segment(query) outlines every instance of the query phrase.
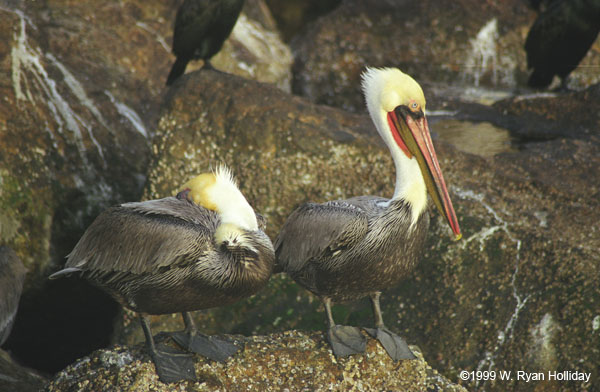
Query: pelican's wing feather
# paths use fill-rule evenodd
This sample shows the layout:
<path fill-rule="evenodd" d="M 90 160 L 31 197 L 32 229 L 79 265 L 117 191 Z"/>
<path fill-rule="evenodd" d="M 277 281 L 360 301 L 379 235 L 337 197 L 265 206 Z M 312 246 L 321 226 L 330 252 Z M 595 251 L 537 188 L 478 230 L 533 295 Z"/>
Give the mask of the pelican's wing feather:
<path fill-rule="evenodd" d="M 318 262 L 336 254 L 337 252 L 349 247 L 363 239 L 368 229 L 368 216 L 362 208 L 347 201 L 341 200 L 327 202 L 322 204 L 310 203 L 303 204 L 291 214 L 282 229 L 274 245 L 276 251 L 277 265 L 276 270 L 285 271 L 292 274 L 302 269 L 309 261 Z"/>
<path fill-rule="evenodd" d="M 186 200 L 180 200 L 174 197 L 135 203 L 126 203 L 116 207 L 109 208 L 97 217 L 84 234 L 68 257 L 65 267 L 76 268 L 89 272 L 126 272 L 138 274 L 158 271 L 161 268 L 192 263 L 196 261 L 214 246 L 212 239 L 219 220 L 215 213 Z"/>

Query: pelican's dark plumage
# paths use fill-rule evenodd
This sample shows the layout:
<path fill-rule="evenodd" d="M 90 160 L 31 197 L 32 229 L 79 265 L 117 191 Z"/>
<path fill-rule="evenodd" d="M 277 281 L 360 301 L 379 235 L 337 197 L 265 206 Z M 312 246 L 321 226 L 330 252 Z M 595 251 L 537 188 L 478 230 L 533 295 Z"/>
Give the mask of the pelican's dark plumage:
<path fill-rule="evenodd" d="M 426 206 L 428 191 L 440 211 L 446 218 L 457 238 L 461 236 L 457 220 L 433 148 L 425 115 L 425 99 L 420 86 L 409 76 L 396 69 L 368 69 L 363 75 L 363 88 L 369 112 L 379 133 L 390 150 L 396 166 L 396 188 L 391 200 L 373 196 L 355 197 L 345 200 L 303 204 L 290 215 L 284 224 L 275 243 L 276 257 L 276 272 L 285 271 L 298 283 L 321 298 L 325 306 L 329 325 L 327 336 L 336 356 L 345 356 L 364 351 L 366 342 L 358 328 L 336 325 L 331 314 L 331 301 L 347 301 L 369 296 L 372 300 L 376 329 L 368 331 L 379 340 L 394 360 L 415 358 L 405 341 L 385 327 L 380 310 L 379 297 L 382 290 L 396 285 L 413 270 L 423 249 L 429 224 L 429 217 Z"/>
<path fill-rule="evenodd" d="M 544 88 L 551 84 L 555 75 L 560 77 L 564 88 L 568 76 L 579 64 L 595 41 L 600 31 L 600 0 L 555 0 L 548 3 L 545 9 L 541 12 L 529 31 L 525 44 L 528 68 L 533 69 L 528 82 L 531 87 Z"/>
<path fill-rule="evenodd" d="M 69 255 L 64 269 L 52 275 L 51 279 L 66 274 L 78 273 L 109 293 L 125 307 L 139 313 L 149 349 L 161 380 L 168 382 L 195 378 L 192 362 L 188 354 L 167 352 L 167 347 L 156 347 L 145 316 L 181 312 L 186 326 L 185 332 L 172 333 L 173 338 L 183 347 L 214 360 L 223 361 L 238 350 L 233 343 L 199 334 L 187 312 L 229 304 L 253 294 L 266 284 L 272 272 L 274 261 L 273 246 L 264 231 L 264 219 L 255 213 L 237 187 L 229 171 L 222 166 L 214 173 L 200 175 L 183 186 L 183 190 L 175 197 L 124 204 L 108 209 L 96 218 Z"/>
<path fill-rule="evenodd" d="M 16 315 L 26 273 L 26 270 L 21 261 L 14 251 L 10 248 L 6 246 L 0 246 L 0 346 L 4 343 L 10 334 Z"/>
<path fill-rule="evenodd" d="M 168 76 L 166 84 L 171 85 L 179 76 L 183 74 L 189 61 L 200 59 L 204 60 L 204 67 L 211 68 L 210 59 L 219 52 L 224 42 L 229 36 L 236 22 L 244 4 L 244 0 L 185 0 L 177 11 L 174 29 L 172 50 L 177 58 Z"/>

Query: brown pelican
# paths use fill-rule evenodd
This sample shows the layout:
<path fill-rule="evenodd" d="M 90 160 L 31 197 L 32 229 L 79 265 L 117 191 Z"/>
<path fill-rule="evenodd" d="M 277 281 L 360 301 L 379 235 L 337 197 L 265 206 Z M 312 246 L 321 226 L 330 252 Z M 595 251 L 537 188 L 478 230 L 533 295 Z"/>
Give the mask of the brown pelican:
<path fill-rule="evenodd" d="M 0 246 L 0 346 L 4 343 L 10 334 L 16 315 L 26 273 L 26 270 L 21 261 L 12 249 L 6 246 Z"/>
<path fill-rule="evenodd" d="M 204 68 L 211 68 L 210 59 L 219 52 L 224 42 L 229 36 L 237 20 L 243 6 L 244 0 L 185 0 L 177 11 L 174 30 L 172 50 L 177 58 L 170 71 L 166 84 L 171 85 L 178 77 L 184 73 L 188 62 L 193 59 L 204 59 Z"/>
<path fill-rule="evenodd" d="M 567 77 L 578 65 L 595 41 L 600 31 L 600 0 L 553 0 L 547 2 L 547 7 L 541 12 L 531 28 L 526 39 L 525 46 L 528 68 L 534 69 L 527 83 L 532 87 L 543 88 L 551 84 L 555 75 L 560 76 L 562 88 L 567 88 Z"/>
<path fill-rule="evenodd" d="M 53 274 L 50 279 L 66 274 L 78 273 L 106 291 L 125 307 L 139 313 L 147 344 L 161 381 L 170 382 L 195 378 L 193 362 L 189 354 L 174 351 L 168 346 L 155 346 L 146 316 L 182 312 L 185 331 L 170 334 L 180 346 L 214 360 L 223 361 L 239 349 L 233 343 L 198 333 L 188 312 L 229 304 L 253 294 L 266 284 L 272 272 L 274 261 L 274 251 L 271 241 L 264 232 L 264 220 L 254 212 L 236 185 L 230 171 L 223 166 L 212 173 L 203 174 L 186 183 L 176 197 L 122 204 L 107 210 L 97 217 L 68 256 L 66 268 Z"/>
<path fill-rule="evenodd" d="M 370 295 L 377 329 L 367 331 L 378 339 L 394 360 L 414 358 L 405 341 L 385 327 L 380 308 L 380 296 L 381 290 L 395 285 L 407 276 L 417 263 L 423 248 L 429 224 L 427 209 L 427 191 L 441 214 L 445 217 L 457 239 L 461 237 L 460 230 L 432 143 L 425 114 L 425 99 L 421 87 L 409 76 L 397 69 L 389 68 L 380 69 L 368 68 L 361 77 L 368 110 L 377 130 L 390 150 L 396 169 L 395 191 L 391 199 L 372 196 L 362 196 L 322 203 L 305 203 L 295 210 L 286 221 L 275 243 L 276 255 L 276 272 L 285 271 L 298 283 L 320 297 L 324 304 L 329 324 L 327 336 L 336 357 L 364 352 L 366 341 L 358 328 L 335 324 L 331 311 L 331 301 L 348 301 Z"/>

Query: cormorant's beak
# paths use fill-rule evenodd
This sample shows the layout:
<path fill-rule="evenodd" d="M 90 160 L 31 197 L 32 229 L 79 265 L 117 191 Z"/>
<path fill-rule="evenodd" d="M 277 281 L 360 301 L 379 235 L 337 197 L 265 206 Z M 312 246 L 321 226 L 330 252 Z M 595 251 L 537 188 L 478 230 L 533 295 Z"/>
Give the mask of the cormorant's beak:
<path fill-rule="evenodd" d="M 394 111 L 388 113 L 388 119 L 394 138 L 400 147 L 409 158 L 413 156 L 417 159 L 428 191 L 440 213 L 445 217 L 455 236 L 455 240 L 459 240 L 462 236 L 454 209 L 447 190 L 431 138 L 426 117 L 422 111 L 414 112 L 410 110 L 407 106 L 398 106 Z"/>

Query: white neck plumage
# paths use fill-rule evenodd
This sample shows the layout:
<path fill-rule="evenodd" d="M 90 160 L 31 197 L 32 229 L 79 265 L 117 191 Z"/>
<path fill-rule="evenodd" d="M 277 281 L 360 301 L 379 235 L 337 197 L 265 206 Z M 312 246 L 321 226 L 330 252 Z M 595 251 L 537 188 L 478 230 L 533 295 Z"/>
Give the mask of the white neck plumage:
<path fill-rule="evenodd" d="M 417 161 L 414 157 L 410 158 L 401 150 L 394 140 L 387 119 L 387 114 L 384 110 L 380 110 L 378 114 L 370 113 L 378 132 L 388 147 L 394 161 L 396 172 L 396 177 L 395 188 L 392 200 L 403 199 L 411 206 L 412 216 L 412 224 L 416 223 L 421 214 L 427 206 L 427 193 L 426 186 Z"/>
<path fill-rule="evenodd" d="M 254 231 L 258 230 L 258 226 L 255 213 L 242 194 L 236 189 L 237 193 L 231 189 L 222 189 L 222 201 L 228 208 L 216 210 L 220 214 L 221 221 L 215 233 L 215 239 L 217 243 L 223 243 L 229 246 L 236 246 L 247 248 L 253 251 L 257 250 L 247 242 L 247 231 Z"/>
<path fill-rule="evenodd" d="M 216 183 L 210 190 L 212 202 L 216 205 L 216 210 L 220 216 L 222 224 L 227 224 L 234 225 L 242 229 L 253 231 L 259 229 L 254 211 L 238 188 L 231 173 L 225 166 L 221 166 L 215 171 Z"/>

